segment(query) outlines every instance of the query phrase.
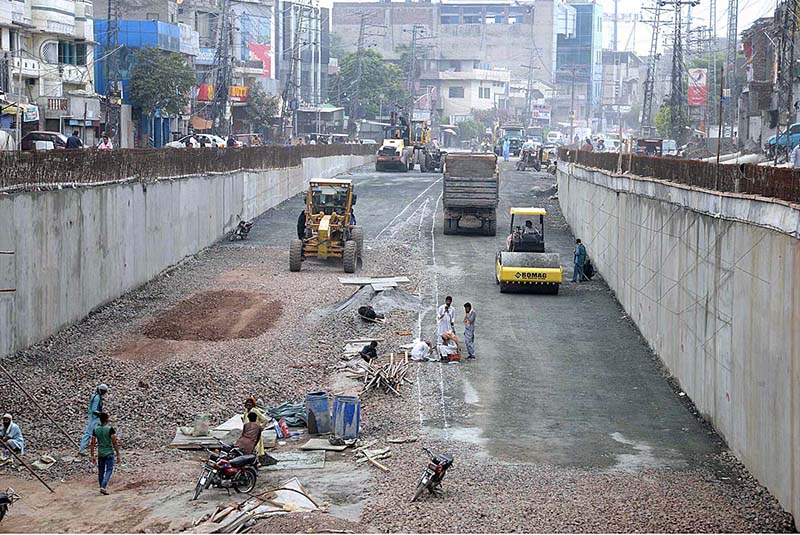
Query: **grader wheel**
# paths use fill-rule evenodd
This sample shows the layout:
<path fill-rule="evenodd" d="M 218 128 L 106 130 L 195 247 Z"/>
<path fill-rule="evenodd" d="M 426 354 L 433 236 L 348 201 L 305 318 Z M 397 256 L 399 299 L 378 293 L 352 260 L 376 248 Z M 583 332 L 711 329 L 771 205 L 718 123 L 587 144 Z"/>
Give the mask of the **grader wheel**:
<path fill-rule="evenodd" d="M 363 254 L 363 249 L 364 235 L 363 228 L 359 226 L 354 226 L 351 231 L 351 239 L 357 243 L 358 254 L 361 255 Z"/>
<path fill-rule="evenodd" d="M 291 241 L 289 253 L 289 267 L 291 272 L 297 272 L 301 271 L 302 259 L 303 241 L 299 239 L 296 239 Z"/>
<path fill-rule="evenodd" d="M 355 272 L 358 255 L 358 244 L 353 240 L 347 240 L 345 243 L 343 253 L 343 268 L 346 273 L 353 273 Z"/>

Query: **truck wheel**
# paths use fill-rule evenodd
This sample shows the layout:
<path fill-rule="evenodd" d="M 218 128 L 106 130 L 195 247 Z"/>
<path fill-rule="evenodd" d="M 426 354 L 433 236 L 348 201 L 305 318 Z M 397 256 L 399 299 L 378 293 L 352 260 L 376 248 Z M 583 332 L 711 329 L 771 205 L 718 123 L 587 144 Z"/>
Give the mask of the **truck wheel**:
<path fill-rule="evenodd" d="M 457 234 L 458 228 L 458 219 L 446 218 L 444 220 L 443 231 L 445 235 L 450 235 Z"/>
<path fill-rule="evenodd" d="M 484 235 L 489 236 L 496 236 L 496 220 L 486 220 L 483 224 L 482 229 Z"/>
<path fill-rule="evenodd" d="M 425 173 L 429 171 L 428 163 L 426 157 L 424 157 L 420 159 L 420 171 L 421 173 Z"/>
<path fill-rule="evenodd" d="M 289 267 L 291 272 L 299 272 L 301 269 L 302 261 L 303 241 L 299 239 L 291 240 L 289 255 Z"/>
<path fill-rule="evenodd" d="M 408 161 L 408 170 L 413 172 L 415 165 L 413 157 Z"/>
<path fill-rule="evenodd" d="M 343 252 L 343 268 L 346 273 L 355 273 L 356 265 L 358 254 L 358 244 L 353 240 L 346 240 Z"/>
<path fill-rule="evenodd" d="M 364 235 L 363 228 L 359 226 L 354 226 L 351 230 L 351 239 L 356 242 L 357 246 L 358 254 L 361 255 L 363 254 L 363 249 Z"/>

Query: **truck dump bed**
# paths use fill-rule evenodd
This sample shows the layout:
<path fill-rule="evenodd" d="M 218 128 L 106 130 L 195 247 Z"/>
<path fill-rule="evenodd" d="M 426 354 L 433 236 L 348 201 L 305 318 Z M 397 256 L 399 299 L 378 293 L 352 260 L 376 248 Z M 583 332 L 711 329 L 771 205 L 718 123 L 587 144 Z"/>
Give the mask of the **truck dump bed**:
<path fill-rule="evenodd" d="M 448 153 L 446 157 L 443 182 L 443 203 L 445 207 L 496 207 L 498 203 L 499 177 L 497 166 L 497 157 L 493 154 L 459 153 Z"/>

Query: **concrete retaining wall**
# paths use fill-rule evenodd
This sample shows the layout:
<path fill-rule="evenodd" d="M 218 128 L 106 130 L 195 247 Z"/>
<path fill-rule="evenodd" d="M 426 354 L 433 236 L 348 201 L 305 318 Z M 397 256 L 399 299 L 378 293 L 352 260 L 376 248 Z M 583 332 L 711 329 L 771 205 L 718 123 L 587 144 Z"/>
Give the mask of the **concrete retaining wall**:
<path fill-rule="evenodd" d="M 583 239 L 591 258 L 645 338 L 696 405 L 726 440 L 734 453 L 797 519 L 800 509 L 800 206 L 752 196 L 724 194 L 642 178 L 632 178 L 560 162 L 558 177 L 560 205 L 576 236 Z"/>
<path fill-rule="evenodd" d="M 219 240 L 238 223 L 239 218 L 252 219 L 303 190 L 309 178 L 327 178 L 374 160 L 374 156 L 332 156 L 304 159 L 300 167 L 256 172 L 241 172 L 147 183 L 132 183 L 41 192 L 25 192 L 0 197 L 0 356 L 15 352 L 44 339 L 87 315 L 90 311 L 149 281 L 164 270 Z"/>

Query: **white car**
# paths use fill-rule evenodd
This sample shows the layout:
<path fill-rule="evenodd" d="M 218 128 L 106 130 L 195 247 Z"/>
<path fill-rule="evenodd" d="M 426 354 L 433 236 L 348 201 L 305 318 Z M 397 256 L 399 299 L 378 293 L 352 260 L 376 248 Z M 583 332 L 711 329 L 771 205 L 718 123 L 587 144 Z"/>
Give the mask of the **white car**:
<path fill-rule="evenodd" d="M 208 134 L 195 134 L 185 136 L 176 141 L 171 142 L 166 144 L 165 147 L 172 148 L 186 148 L 188 143 L 188 147 L 195 148 L 201 147 L 201 139 L 206 147 L 226 148 L 226 144 L 225 140 L 219 136 Z"/>
<path fill-rule="evenodd" d="M 560 132 L 556 131 L 551 131 L 547 133 L 546 139 L 548 143 L 555 143 L 562 140 L 564 135 Z"/>

